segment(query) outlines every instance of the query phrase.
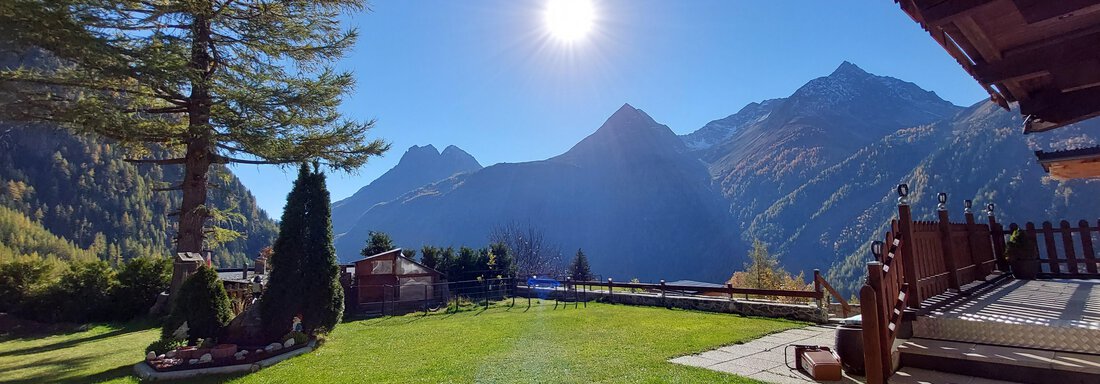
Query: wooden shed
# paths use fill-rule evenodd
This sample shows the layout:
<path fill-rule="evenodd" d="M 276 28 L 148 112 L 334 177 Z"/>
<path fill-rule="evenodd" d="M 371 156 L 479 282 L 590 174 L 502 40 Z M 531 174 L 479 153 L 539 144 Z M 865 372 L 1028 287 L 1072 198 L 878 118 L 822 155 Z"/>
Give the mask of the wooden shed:
<path fill-rule="evenodd" d="M 432 300 L 439 294 L 438 290 L 445 290 L 445 285 L 439 284 L 445 282 L 444 276 L 439 272 L 402 255 L 401 249 L 396 249 L 370 256 L 355 262 L 354 275 L 359 304 L 366 305 L 385 302 L 395 303 L 421 303 Z"/>

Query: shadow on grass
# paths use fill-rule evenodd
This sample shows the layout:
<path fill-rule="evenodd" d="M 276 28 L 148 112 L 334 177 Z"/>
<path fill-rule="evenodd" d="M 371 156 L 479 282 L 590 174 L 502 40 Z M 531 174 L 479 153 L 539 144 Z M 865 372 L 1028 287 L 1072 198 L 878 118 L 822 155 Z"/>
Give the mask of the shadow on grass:
<path fill-rule="evenodd" d="M 0 352 L 0 357 L 34 354 L 72 347 L 85 343 L 95 341 L 155 327 L 155 325 L 149 322 L 142 321 L 140 322 L 134 322 L 123 325 L 116 329 L 103 333 L 80 338 L 72 339 L 44 345 L 7 351 Z M 86 332 L 86 330 L 72 332 L 43 335 L 36 335 L 40 337 L 51 336 L 60 336 L 73 333 Z M 33 338 L 32 335 L 27 335 L 17 338 L 25 340 Z M 18 340 L 16 339 L 7 339 L 2 341 Z"/>
<path fill-rule="evenodd" d="M 6 371 L 11 372 L 34 367 L 47 367 L 46 372 L 36 373 L 34 377 L 11 380 L 0 379 L 0 383 L 5 384 L 41 383 L 45 382 L 56 383 L 79 383 L 102 382 L 131 376 L 135 362 L 121 365 L 95 374 L 74 376 L 74 370 L 99 358 L 98 356 L 82 356 L 69 358 L 37 359 L 20 365 L 7 367 Z"/>

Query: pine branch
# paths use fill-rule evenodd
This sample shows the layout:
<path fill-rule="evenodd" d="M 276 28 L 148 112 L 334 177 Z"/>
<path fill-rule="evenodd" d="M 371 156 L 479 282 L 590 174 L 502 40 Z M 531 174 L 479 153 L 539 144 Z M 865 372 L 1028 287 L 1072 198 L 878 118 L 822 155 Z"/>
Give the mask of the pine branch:
<path fill-rule="evenodd" d="M 153 188 L 152 191 L 157 192 L 178 191 L 183 189 L 182 183 L 178 185 L 170 186 L 171 187 L 157 188 Z"/>
<path fill-rule="evenodd" d="M 124 159 L 125 162 L 136 164 L 145 164 L 168 165 L 172 165 L 185 164 L 187 159 L 185 158 L 175 158 L 171 159 Z"/>

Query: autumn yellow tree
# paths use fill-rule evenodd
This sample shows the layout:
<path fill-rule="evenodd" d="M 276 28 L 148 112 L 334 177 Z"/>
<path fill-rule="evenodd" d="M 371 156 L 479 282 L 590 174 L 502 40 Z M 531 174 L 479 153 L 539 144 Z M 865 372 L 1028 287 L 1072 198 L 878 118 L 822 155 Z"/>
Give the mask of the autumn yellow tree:
<path fill-rule="evenodd" d="M 794 276 L 779 265 L 778 257 L 770 254 L 765 243 L 754 239 L 752 250 L 748 253 L 749 261 L 744 264 L 742 271 L 735 272 L 727 282 L 735 287 L 744 288 L 782 290 L 812 290 L 811 284 L 806 283 L 803 271 Z M 760 298 L 785 302 L 792 302 L 805 301 L 806 299 L 799 298 L 768 296 L 760 296 Z"/>

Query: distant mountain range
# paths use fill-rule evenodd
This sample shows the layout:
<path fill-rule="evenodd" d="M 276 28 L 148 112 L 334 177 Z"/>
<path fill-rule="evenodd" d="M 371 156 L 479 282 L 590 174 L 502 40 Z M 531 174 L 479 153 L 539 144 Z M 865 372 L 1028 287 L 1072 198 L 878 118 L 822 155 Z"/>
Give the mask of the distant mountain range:
<path fill-rule="evenodd" d="M 1065 148 L 1093 143 L 1097 122 L 1091 121 L 1046 134 L 1023 136 L 1018 115 L 984 101 L 967 108 L 956 106 L 909 82 L 869 73 L 846 61 L 830 74 L 810 81 L 788 97 L 751 103 L 737 112 L 680 137 L 639 110 L 625 104 L 598 129 L 567 152 L 547 160 L 482 167 L 470 156 L 451 146 L 436 158 L 432 147 L 412 147 L 395 168 L 348 199 L 336 203 L 337 250 L 343 261 L 354 260 L 370 229 L 390 233 L 400 246 L 484 244 L 492 227 L 515 221 L 534 224 L 566 249 L 585 248 L 595 272 L 616 278 L 724 280 L 744 263 L 747 246 L 754 238 L 767 242 L 790 270 L 827 269 L 837 285 L 853 288 L 866 258 L 866 244 L 880 234 L 895 210 L 892 189 L 897 183 L 907 182 L 914 187 L 913 203 L 918 215 L 931 217 L 935 192 L 947 191 L 955 208 L 965 199 L 997 203 L 1002 221 L 1100 217 L 1100 181 L 1057 182 L 1047 177 L 1035 161 L 1032 150 Z M 444 160 L 451 148 L 464 161 Z"/>
<path fill-rule="evenodd" d="M 406 151 L 396 166 L 351 196 L 333 203 L 332 220 L 335 234 L 342 234 L 351 229 L 364 213 L 376 204 L 392 201 L 404 194 L 421 187 L 461 173 L 476 171 L 482 168 L 481 164 L 469 154 L 455 146 L 447 146 L 441 154 L 432 144 L 424 146 L 413 146 Z"/>
<path fill-rule="evenodd" d="M 727 214 L 725 201 L 713 185 L 705 164 L 698 160 L 668 127 L 660 124 L 640 110 L 625 104 L 594 133 L 563 154 L 546 160 L 512 164 L 497 164 L 474 172 L 462 173 L 414 190 L 388 202 L 372 205 L 352 228 L 336 240 L 336 247 L 343 262 L 355 259 L 371 229 L 389 233 L 400 246 L 417 248 L 423 245 L 484 245 L 492 228 L 518 221 L 539 228 L 554 242 L 569 250 L 583 248 L 591 257 L 592 268 L 602 274 L 623 279 L 637 278 L 654 280 L 666 276 L 694 276 L 722 280 L 744 249 Z"/>

